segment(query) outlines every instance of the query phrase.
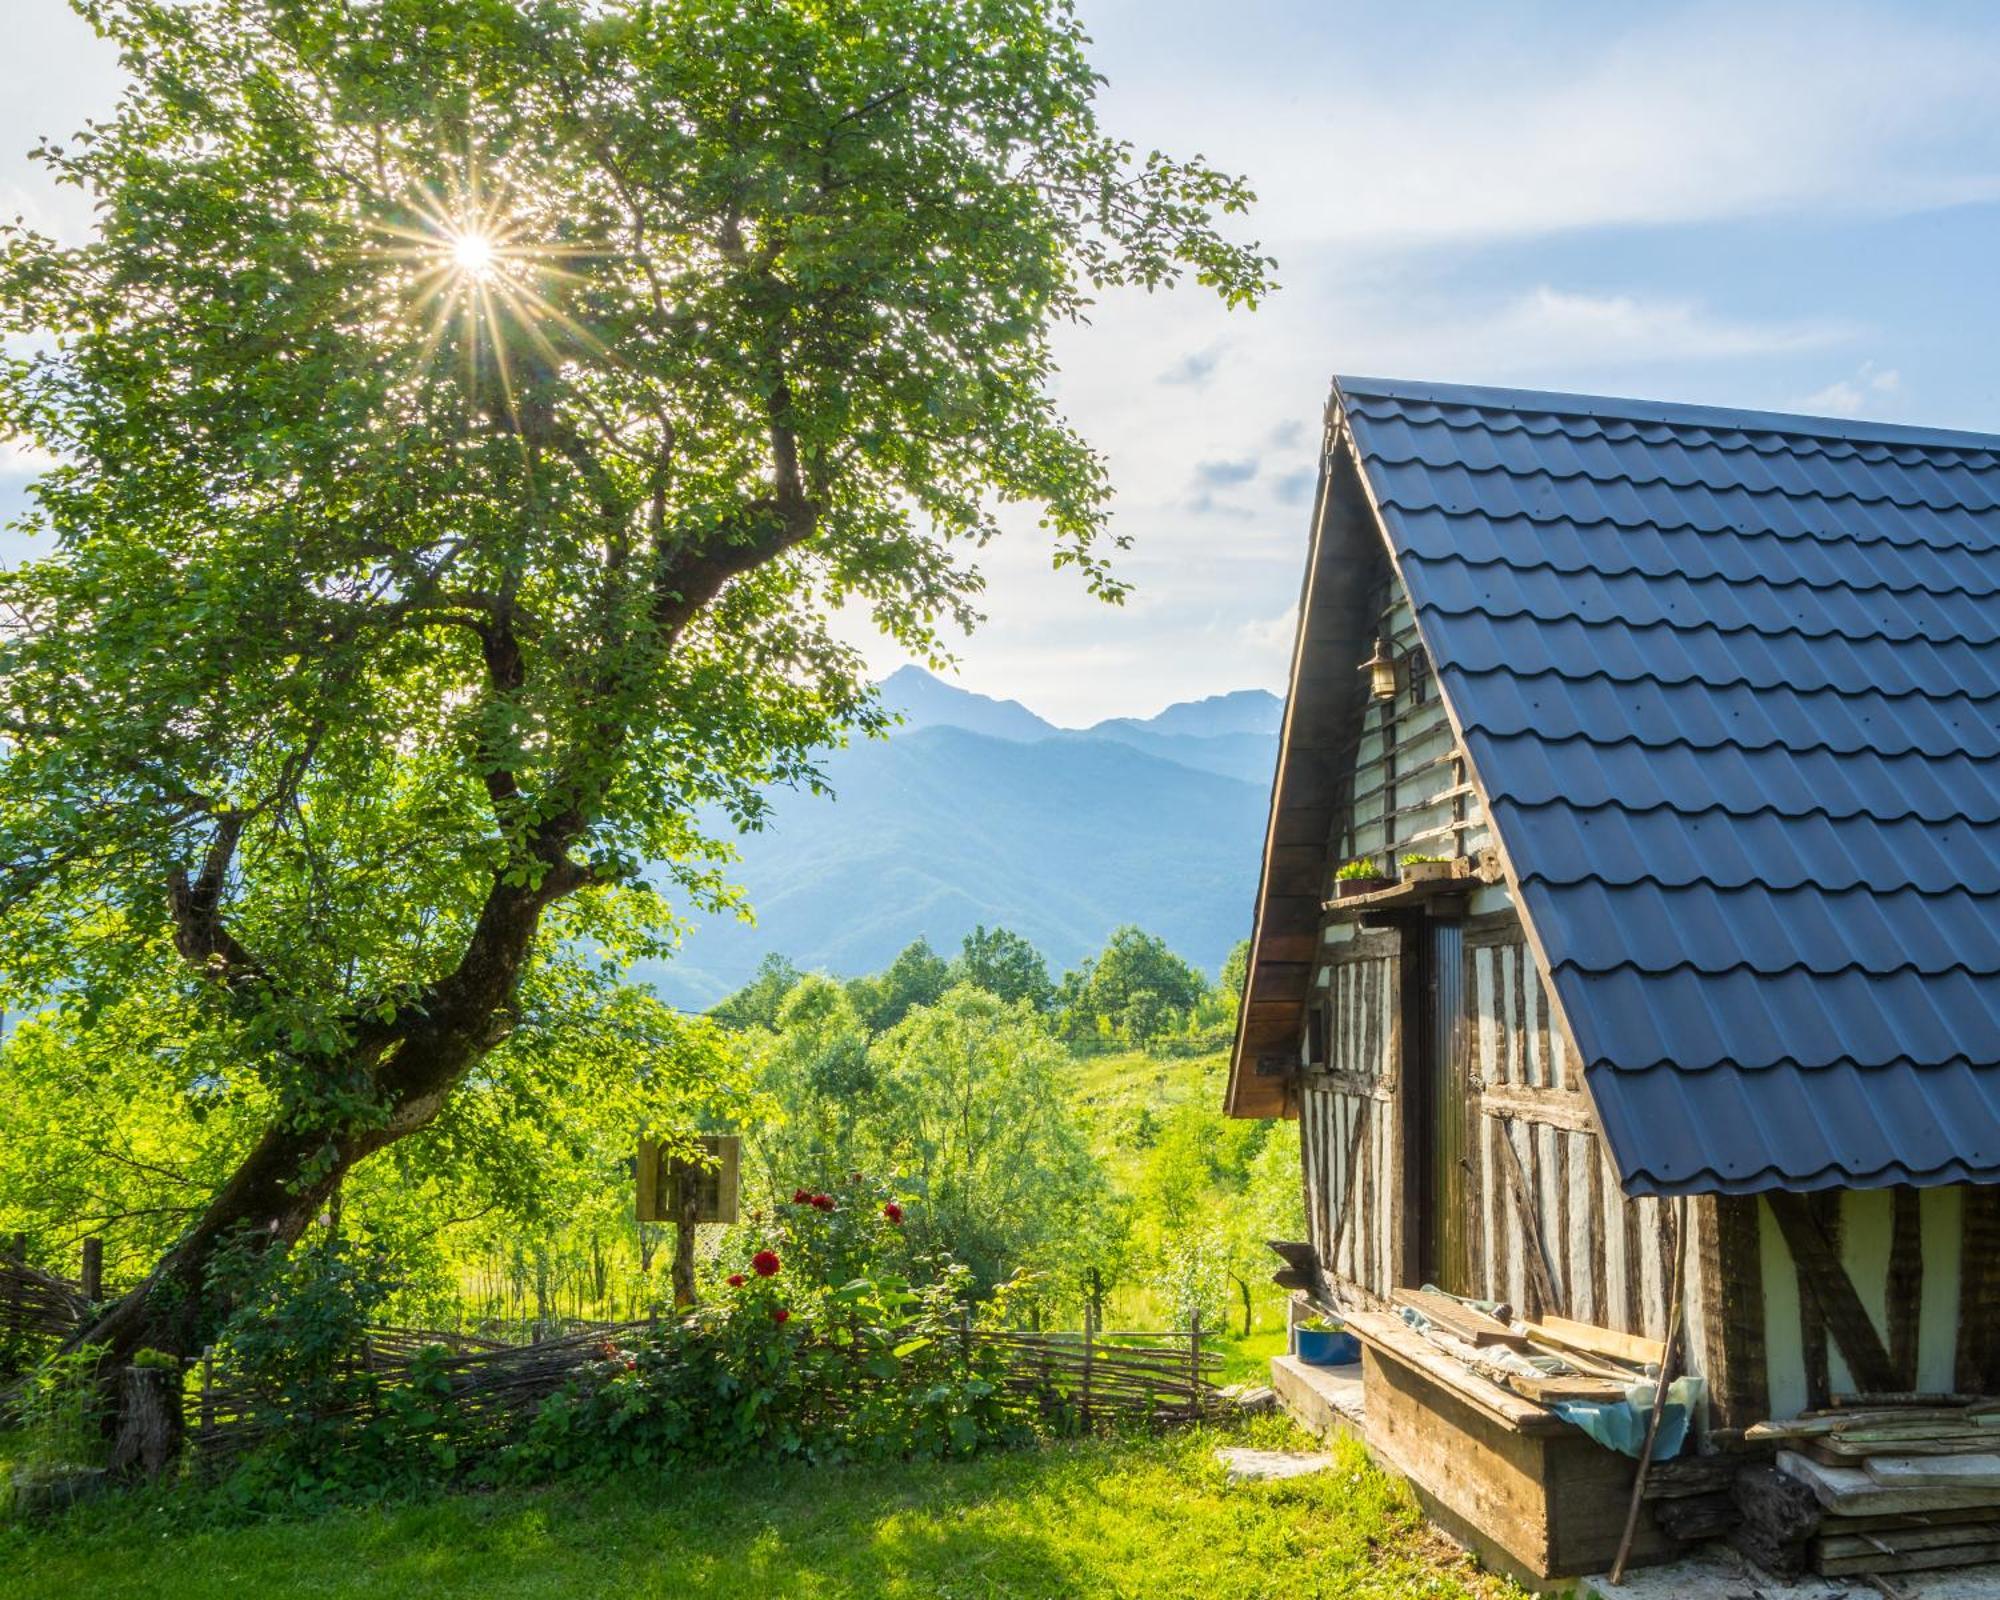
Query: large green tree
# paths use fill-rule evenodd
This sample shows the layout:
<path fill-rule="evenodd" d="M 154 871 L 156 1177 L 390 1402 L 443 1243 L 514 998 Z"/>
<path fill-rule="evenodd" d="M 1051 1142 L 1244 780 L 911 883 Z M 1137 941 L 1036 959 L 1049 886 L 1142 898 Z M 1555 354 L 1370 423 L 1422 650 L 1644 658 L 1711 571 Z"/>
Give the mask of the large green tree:
<path fill-rule="evenodd" d="M 145 990 L 269 1104 L 225 1178 L 94 1338 L 192 1351 L 222 1314 L 207 1266 L 229 1238 L 296 1239 L 358 1162 L 431 1124 L 515 1028 L 523 986 L 541 963 L 656 950 L 669 925 L 645 872 L 713 898 L 723 882 L 691 819 L 703 804 L 755 823 L 761 784 L 813 780 L 812 753 L 846 726 L 879 724 L 856 658 L 824 625 L 834 604 L 858 605 L 916 654 L 936 654 L 940 625 L 971 622 L 980 579 L 967 558 L 1018 501 L 1092 588 L 1107 594 L 1105 473 L 1051 403 L 1049 333 L 1105 286 L 1197 279 L 1234 303 L 1264 292 L 1268 263 L 1214 227 L 1248 193 L 1204 164 L 1136 154 L 1100 130 L 1084 34 L 1060 0 L 78 0 L 121 50 L 129 82 L 114 118 L 42 156 L 98 203 L 95 236 L 70 247 L 14 225 L 0 235 L 0 430 L 54 456 L 31 519 L 54 549 L 0 579 L 0 955 L 8 1007 L 92 1008 Z"/>

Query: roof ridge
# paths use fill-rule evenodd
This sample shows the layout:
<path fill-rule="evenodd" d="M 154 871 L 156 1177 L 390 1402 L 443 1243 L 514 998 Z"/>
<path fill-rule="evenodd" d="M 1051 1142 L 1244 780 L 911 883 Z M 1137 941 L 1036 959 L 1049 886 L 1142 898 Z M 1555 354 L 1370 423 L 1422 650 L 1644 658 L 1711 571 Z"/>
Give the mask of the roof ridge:
<path fill-rule="evenodd" d="M 2000 434 L 1841 418 L 1554 391 L 1430 382 L 1338 374 L 1332 380 L 1334 401 L 1345 409 L 1348 399 L 1363 398 L 1462 406 L 1474 409 L 1653 422 L 1672 426 L 1715 427 L 1861 442 L 2000 451 Z"/>

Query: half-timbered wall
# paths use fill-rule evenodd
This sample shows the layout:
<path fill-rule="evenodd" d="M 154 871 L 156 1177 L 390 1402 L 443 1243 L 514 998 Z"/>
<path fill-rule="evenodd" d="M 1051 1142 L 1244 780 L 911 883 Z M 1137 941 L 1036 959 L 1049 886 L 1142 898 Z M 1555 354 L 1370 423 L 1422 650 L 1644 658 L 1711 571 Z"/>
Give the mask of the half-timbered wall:
<path fill-rule="evenodd" d="M 1711 1271 L 1708 1310 L 1712 1397 L 1722 1425 L 1736 1428 L 1767 1417 L 1786 1418 L 1844 1396 L 1889 1393 L 2000 1393 L 2000 1191 L 1983 1185 L 1714 1196 L 1702 1202 Z"/>
<path fill-rule="evenodd" d="M 1401 1007 L 1403 964 L 1400 933 L 1366 933 L 1347 928 L 1328 945 L 1322 1012 L 1326 1060 L 1304 1064 L 1300 1105 L 1306 1207 L 1311 1238 L 1322 1266 L 1330 1275 L 1382 1298 L 1396 1285 L 1394 1207 L 1388 1200 L 1398 1175 L 1401 1134 L 1398 1094 L 1403 1038 Z"/>
<path fill-rule="evenodd" d="M 1665 1337 L 1671 1281 L 1672 1223 L 1667 1201 L 1626 1197 L 1593 1122 L 1583 1087 L 1514 915 L 1502 912 L 1466 922 L 1462 977 L 1465 1104 L 1441 1110 L 1468 1118 L 1471 1280 L 1477 1291 L 1535 1316 L 1550 1311 L 1623 1331 Z M 1413 1191 L 1406 1182 L 1409 1036 L 1404 1019 L 1405 935 L 1401 929 L 1364 930 L 1337 925 L 1328 929 L 1319 1030 L 1307 1029 L 1301 1088 L 1301 1132 L 1308 1217 L 1317 1256 L 1330 1277 L 1380 1299 L 1407 1280 Z M 1309 1060 L 1315 1038 L 1326 1059 Z"/>
<path fill-rule="evenodd" d="M 1671 1218 L 1657 1197 L 1627 1198 L 1594 1123 L 1581 1078 L 1515 917 L 1509 914 L 1468 925 L 1465 939 L 1467 1030 L 1478 1174 L 1473 1187 L 1480 1206 L 1474 1276 L 1486 1295 L 1525 1309 L 1553 1297 L 1548 1309 L 1581 1321 L 1656 1338 L 1665 1336 L 1671 1277 Z"/>
<path fill-rule="evenodd" d="M 1474 855 L 1489 843 L 1488 831 L 1401 586 L 1391 579 L 1378 595 L 1380 640 L 1398 665 L 1396 694 L 1385 700 L 1367 699 L 1361 711 L 1348 790 L 1331 840 L 1330 868 L 1350 859 L 1371 858 L 1389 868 L 1404 853 L 1444 856 Z"/>

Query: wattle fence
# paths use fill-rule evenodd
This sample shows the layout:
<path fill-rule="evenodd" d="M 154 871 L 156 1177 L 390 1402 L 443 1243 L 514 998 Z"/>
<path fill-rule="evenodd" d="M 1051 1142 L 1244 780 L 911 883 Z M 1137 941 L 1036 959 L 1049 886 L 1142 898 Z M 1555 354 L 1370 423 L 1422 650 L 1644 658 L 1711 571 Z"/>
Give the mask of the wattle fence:
<path fill-rule="evenodd" d="M 1115 1425 L 1195 1422 L 1221 1409 L 1216 1380 L 1222 1358 L 1204 1339 L 1198 1317 L 1190 1329 L 1174 1331 L 1029 1331 L 962 1324 L 957 1333 L 968 1363 L 999 1374 L 999 1384 L 1025 1408 L 1085 1429 Z M 543 1401 L 613 1349 L 642 1340 L 659 1325 L 649 1321 L 571 1324 L 555 1336 L 517 1343 L 464 1332 L 386 1327 L 370 1331 L 356 1359 L 358 1370 L 376 1375 L 375 1395 L 352 1408 L 357 1421 L 422 1369 L 437 1405 L 468 1431 L 504 1433 L 523 1425 Z M 185 1390 L 187 1439 L 200 1461 L 219 1466 L 254 1449 L 290 1421 L 277 1397 L 234 1373 L 211 1352 L 188 1372 Z M 0 1340 L 20 1367 L 83 1328 L 97 1298 L 81 1281 L 62 1278 L 25 1265 L 0 1254 Z"/>

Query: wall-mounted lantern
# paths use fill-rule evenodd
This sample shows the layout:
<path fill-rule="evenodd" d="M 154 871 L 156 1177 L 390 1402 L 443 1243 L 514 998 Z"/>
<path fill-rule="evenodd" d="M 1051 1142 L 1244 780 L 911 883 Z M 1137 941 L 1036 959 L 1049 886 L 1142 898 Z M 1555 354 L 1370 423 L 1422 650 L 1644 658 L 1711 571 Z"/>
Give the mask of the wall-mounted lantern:
<path fill-rule="evenodd" d="M 1371 656 L 1360 668 L 1370 675 L 1370 689 L 1372 698 L 1379 700 L 1393 699 L 1397 689 L 1397 669 L 1395 660 L 1388 652 L 1385 641 L 1378 636 Z"/>

